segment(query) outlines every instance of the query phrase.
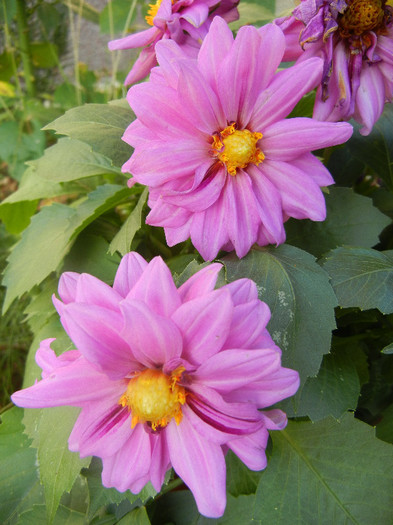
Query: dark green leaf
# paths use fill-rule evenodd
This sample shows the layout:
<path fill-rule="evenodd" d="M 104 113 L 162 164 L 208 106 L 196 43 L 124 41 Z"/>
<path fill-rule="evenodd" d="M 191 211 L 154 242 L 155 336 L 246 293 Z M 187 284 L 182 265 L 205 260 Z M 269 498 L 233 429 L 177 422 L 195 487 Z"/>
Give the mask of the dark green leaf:
<path fill-rule="evenodd" d="M 393 251 L 379 252 L 375 250 L 369 250 L 358 248 L 338 248 L 327 254 L 323 261 L 323 267 L 330 275 L 332 285 L 341 307 L 358 307 L 362 309 L 378 308 L 384 314 L 393 312 Z"/>
<path fill-rule="evenodd" d="M 376 425 L 376 436 L 380 439 L 393 444 L 393 404 L 389 405 L 382 413 L 381 421 Z"/>
<path fill-rule="evenodd" d="M 352 189 L 336 187 L 330 189 L 326 196 L 327 216 L 326 220 L 322 222 L 316 222 L 308 220 L 298 220 L 290 219 L 286 224 L 287 242 L 311 253 L 316 257 L 320 257 L 326 252 L 341 245 L 350 245 L 367 248 L 371 248 L 379 242 L 378 236 L 385 227 L 392 221 L 375 207 L 371 199 L 357 194 Z"/>
<path fill-rule="evenodd" d="M 81 513 L 70 509 L 60 504 L 54 518 L 53 525 L 86 525 L 85 516 Z M 47 514 L 45 505 L 34 505 L 31 509 L 23 513 L 18 521 L 18 525 L 35 525 L 47 523 Z"/>
<path fill-rule="evenodd" d="M 85 105 L 71 109 L 52 123 L 47 125 L 44 129 L 50 129 L 54 130 L 59 134 L 66 135 L 90 145 L 94 151 L 110 158 L 115 166 L 121 167 L 124 162 L 131 156 L 132 150 L 121 138 L 125 130 L 134 118 L 131 110 L 116 104 L 109 104 L 105 105 L 97 104 L 87 104 Z"/>
<path fill-rule="evenodd" d="M 15 407 L 1 415 L 0 437 L 0 522 L 4 524 L 15 523 L 17 516 L 36 502 L 42 502 L 42 491 L 40 486 L 36 464 L 37 451 L 29 446 L 31 442 L 23 432 L 24 428 L 22 422 L 23 410 Z"/>
<path fill-rule="evenodd" d="M 17 202 L 16 204 L 2 203 L 0 209 L 0 218 L 6 226 L 8 232 L 15 234 L 19 234 L 29 225 L 31 217 L 36 210 L 38 202 L 37 200 L 27 200 L 29 201 Z"/>
<path fill-rule="evenodd" d="M 129 513 L 125 515 L 122 519 L 118 521 L 118 525 L 150 525 L 150 521 L 146 511 L 146 507 L 139 507 L 134 509 Z"/>
<path fill-rule="evenodd" d="M 232 254 L 222 259 L 227 269 L 227 277 L 229 281 L 245 277 L 255 280 L 259 293 L 259 298 L 268 304 L 273 314 L 267 328 L 270 334 L 283 351 L 283 365 L 296 369 L 304 382 L 307 377 L 315 375 L 319 369 L 323 355 L 330 351 L 331 331 L 335 328 L 334 311 L 336 300 L 327 275 L 315 261 L 314 257 L 309 254 L 289 245 L 282 245 L 277 248 L 271 247 L 253 250 L 240 261 Z"/>
<path fill-rule="evenodd" d="M 227 474 L 227 491 L 232 495 L 237 497 L 242 494 L 252 494 L 256 491 L 261 473 L 259 472 L 252 471 L 246 467 L 238 457 L 233 453 L 230 450 L 226 456 Z"/>
<path fill-rule="evenodd" d="M 382 349 L 382 353 L 389 354 L 393 354 L 393 343 L 390 343 L 390 344 L 386 346 Z"/>
<path fill-rule="evenodd" d="M 31 56 L 33 65 L 38 68 L 52 68 L 58 65 L 59 61 L 58 53 L 58 49 L 56 44 L 49 42 L 31 42 L 30 45 Z"/>
<path fill-rule="evenodd" d="M 272 432 L 273 444 L 273 454 L 265 472 L 261 478 L 254 502 L 252 517 L 259 523 L 302 525 L 310 523 L 314 525 L 349 524 L 365 525 L 391 523 L 393 503 L 393 493 L 391 489 L 393 478 L 393 447 L 375 438 L 373 428 L 357 420 L 348 413 L 339 424 L 331 418 L 318 423 L 302 422 L 289 422 L 287 429 L 280 432 Z"/>

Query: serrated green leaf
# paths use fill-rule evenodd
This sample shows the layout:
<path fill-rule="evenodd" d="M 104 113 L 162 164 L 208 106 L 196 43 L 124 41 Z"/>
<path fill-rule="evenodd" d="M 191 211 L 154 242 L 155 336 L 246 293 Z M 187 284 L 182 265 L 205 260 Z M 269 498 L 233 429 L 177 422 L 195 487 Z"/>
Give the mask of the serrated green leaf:
<path fill-rule="evenodd" d="M 92 459 L 88 457 L 81 459 L 78 454 L 68 451 L 68 438 L 71 432 L 80 409 L 75 407 L 58 407 L 40 410 L 40 416 L 32 445 L 37 448 L 40 478 L 44 488 L 48 522 L 52 522 L 56 513 L 63 492 L 70 491 L 81 469 L 89 464 Z"/>
<path fill-rule="evenodd" d="M 142 222 L 142 212 L 148 196 L 148 189 L 145 187 L 136 205 L 124 223 L 119 231 L 115 236 L 109 246 L 109 253 L 113 255 L 115 251 L 118 251 L 122 256 L 131 250 L 131 244 L 136 233 L 140 229 Z"/>
<path fill-rule="evenodd" d="M 9 195 L 6 199 L 0 203 L 0 214 L 2 208 L 6 205 L 26 201 L 30 201 L 66 194 L 68 191 L 61 185 L 48 180 L 44 180 L 38 176 L 33 168 L 27 168 L 23 175 L 19 186 L 17 190 Z M 71 188 L 69 193 L 76 190 Z"/>
<path fill-rule="evenodd" d="M 330 276 L 332 285 L 341 307 L 358 307 L 362 309 L 378 308 L 384 314 L 393 313 L 393 251 L 378 252 L 378 251 L 358 248 L 342 247 L 329 252 L 323 260 L 323 266 Z"/>
<path fill-rule="evenodd" d="M 227 491 L 232 495 L 236 497 L 242 494 L 252 494 L 256 491 L 261 473 L 261 472 L 250 471 L 238 457 L 230 450 L 226 456 L 227 474 Z"/>
<path fill-rule="evenodd" d="M 68 508 L 60 504 L 52 523 L 54 525 L 86 525 L 85 517 L 84 514 Z M 47 523 L 46 505 L 34 505 L 31 509 L 25 512 L 21 515 L 17 525 L 35 525 Z"/>
<path fill-rule="evenodd" d="M 130 109 L 125 108 L 117 104 L 86 104 L 86 105 L 73 108 L 44 128 L 54 130 L 59 134 L 65 135 L 83 142 L 90 145 L 94 151 L 103 155 L 111 159 L 114 165 L 120 167 L 131 155 L 132 151 L 131 147 L 121 140 L 123 133 L 133 119 L 133 115 Z"/>
<path fill-rule="evenodd" d="M 8 260 L 8 265 L 5 271 L 3 284 L 8 288 L 2 309 L 6 310 L 14 299 L 31 290 L 34 285 L 39 284 L 53 271 L 57 270 L 61 262 L 69 250 L 74 239 L 81 231 L 97 217 L 123 200 L 129 195 L 130 190 L 121 186 L 108 184 L 99 187 L 88 195 L 87 199 L 82 202 L 76 209 L 56 203 L 43 208 L 40 213 L 34 216 L 28 228 L 23 232 L 21 240 L 15 246 Z M 26 261 L 29 261 L 29 271 L 26 273 Z"/>
<path fill-rule="evenodd" d="M 15 522 L 18 515 L 34 503 L 42 501 L 42 492 L 39 481 L 36 463 L 37 451 L 30 447 L 31 440 L 23 433 L 24 427 L 22 423 L 23 409 L 15 407 L 1 415 L 0 435 L 0 522 L 5 525 Z"/>
<path fill-rule="evenodd" d="M 375 438 L 373 428 L 347 414 L 340 423 L 328 418 L 318 423 L 302 422 L 290 422 L 284 431 L 272 432 L 273 444 L 273 454 L 261 479 L 254 499 L 248 495 L 249 505 L 252 509 L 253 523 L 273 523 L 277 525 L 303 525 L 309 523 L 315 525 L 333 525 L 349 524 L 366 525 L 391 522 L 393 503 L 393 493 L 391 489 L 393 478 L 393 447 Z"/>
<path fill-rule="evenodd" d="M 356 365 L 357 360 L 366 360 L 365 356 L 357 344 L 351 346 L 348 342 L 346 345 L 335 346 L 331 354 L 324 356 L 322 364 L 316 378 L 308 378 L 301 392 L 296 414 L 289 413 L 288 415 L 307 416 L 313 421 L 319 421 L 328 416 L 332 416 L 338 420 L 348 409 L 355 410 L 360 392 L 360 382 Z"/>
<path fill-rule="evenodd" d="M 141 507 L 134 509 L 129 513 L 124 516 L 120 521 L 119 519 L 118 525 L 150 525 L 150 521 L 145 507 Z"/>
<path fill-rule="evenodd" d="M 271 310 L 272 316 L 267 328 L 270 334 L 283 351 L 282 361 L 284 366 L 288 366 L 297 370 L 303 381 L 310 376 L 317 375 L 323 355 L 330 351 L 331 331 L 335 328 L 334 309 L 337 303 L 327 275 L 315 261 L 314 257 L 309 254 L 289 245 L 282 245 L 277 248 L 271 247 L 253 250 L 245 257 L 239 261 L 233 254 L 224 257 L 223 261 L 227 269 L 227 277 L 230 282 L 243 277 L 250 278 L 256 282 L 260 299 L 267 303 Z"/>
<path fill-rule="evenodd" d="M 372 199 L 357 194 L 349 188 L 332 187 L 326 196 L 327 218 L 322 222 L 290 219 L 286 224 L 287 242 L 319 257 L 328 251 L 342 245 L 351 245 L 359 247 L 370 248 L 378 243 L 378 237 L 382 230 L 391 222 L 389 218 L 374 207 Z"/>
<path fill-rule="evenodd" d="M 121 170 L 113 166 L 111 160 L 103 155 L 93 152 L 90 145 L 78 140 L 67 138 L 62 138 L 54 145 L 46 150 L 42 158 L 27 163 L 34 168 L 40 177 L 57 183 L 73 181 L 79 179 L 96 175 L 105 174 L 121 174 Z"/>
<path fill-rule="evenodd" d="M 384 347 L 381 352 L 385 354 L 393 354 L 393 343 L 390 343 L 390 344 Z"/>
<path fill-rule="evenodd" d="M 28 200 L 30 201 L 25 201 L 14 204 L 2 203 L 0 210 L 0 220 L 2 220 L 6 227 L 8 232 L 12 234 L 18 234 L 24 230 L 29 225 L 31 217 L 36 210 L 38 202 L 37 200 Z"/>

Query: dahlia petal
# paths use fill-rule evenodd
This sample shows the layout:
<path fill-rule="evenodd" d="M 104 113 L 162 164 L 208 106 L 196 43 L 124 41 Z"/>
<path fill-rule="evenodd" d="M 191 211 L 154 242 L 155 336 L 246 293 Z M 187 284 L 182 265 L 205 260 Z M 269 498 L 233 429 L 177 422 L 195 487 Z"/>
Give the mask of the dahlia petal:
<path fill-rule="evenodd" d="M 154 312 L 151 307 L 139 301 L 127 299 L 122 302 L 120 307 L 124 317 L 124 327 L 120 334 L 128 343 L 136 359 L 146 367 L 153 368 L 164 365 L 169 359 L 180 357 L 182 349 L 182 338 L 179 330 L 173 321 Z"/>
<path fill-rule="evenodd" d="M 300 219 L 309 218 L 315 221 L 321 221 L 325 219 L 326 215 L 326 208 L 323 194 L 318 185 L 298 168 L 287 162 L 265 160 L 263 167 L 263 173 L 270 182 L 275 185 L 281 194 L 283 211 L 288 215 Z"/>
<path fill-rule="evenodd" d="M 258 299 L 258 291 L 255 282 L 250 279 L 246 278 L 242 278 L 232 282 L 225 285 L 225 289 L 229 290 L 231 294 L 232 300 L 235 307 L 241 304 L 250 302 Z"/>
<path fill-rule="evenodd" d="M 81 457 L 85 457 L 93 455 L 103 458 L 114 455 L 128 440 L 132 434 L 131 425 L 131 419 L 128 409 L 118 404 L 118 395 L 117 399 L 105 398 L 98 401 L 100 402 L 92 402 L 82 409 L 71 433 L 68 440 L 69 449 L 72 451 L 78 451 Z"/>
<path fill-rule="evenodd" d="M 15 392 L 11 397 L 14 404 L 28 408 L 41 408 L 59 406 L 83 406 L 87 403 L 108 397 L 121 395 L 123 387 L 123 382 L 109 380 L 106 375 L 101 373 L 93 366 L 82 357 L 72 362 L 69 362 L 65 367 L 60 364 L 48 375 L 31 387 Z M 42 347 L 39 348 L 38 353 L 42 352 Z"/>
<path fill-rule="evenodd" d="M 183 336 L 183 357 L 193 363 L 202 363 L 209 357 L 220 351 L 227 337 L 229 332 L 233 309 L 230 293 L 224 289 L 219 289 L 188 301 L 180 306 L 173 315 L 172 318 L 181 331 Z"/>
<path fill-rule="evenodd" d="M 190 277 L 185 283 L 180 286 L 178 290 L 182 303 L 184 303 L 195 298 L 203 296 L 212 291 L 213 291 L 217 280 L 218 274 L 224 266 L 218 263 L 214 263 L 206 266 Z"/>
<path fill-rule="evenodd" d="M 359 117 L 356 119 L 364 125 L 360 130 L 360 134 L 364 135 L 368 135 L 371 131 L 375 123 L 379 118 L 383 112 L 385 100 L 385 88 L 384 79 L 378 67 L 372 66 L 362 70 L 360 77 L 360 83 L 356 97 L 356 107 L 355 118 Z"/>
<path fill-rule="evenodd" d="M 200 381 L 205 385 L 223 394 L 239 388 L 252 382 L 260 380 L 263 377 L 268 376 L 277 371 L 280 367 L 281 357 L 275 350 L 266 349 L 262 350 L 248 350 L 234 349 L 232 350 L 224 350 L 212 356 L 201 365 L 193 375 L 196 380 Z"/>
<path fill-rule="evenodd" d="M 267 444 L 269 435 L 266 428 L 263 427 L 252 434 L 234 439 L 227 443 L 228 446 L 250 470 L 256 471 L 263 470 L 267 465 L 267 460 L 265 451 Z"/>
<path fill-rule="evenodd" d="M 170 461 L 168 446 L 166 442 L 165 432 L 163 432 L 158 435 L 150 434 L 151 446 L 152 453 L 151 455 L 150 480 L 155 490 L 158 492 L 160 491 L 165 478 L 166 473 L 171 466 Z"/>
<path fill-rule="evenodd" d="M 186 58 L 183 47 L 179 46 L 174 40 L 167 39 L 159 41 L 155 47 L 157 60 L 161 67 L 160 69 L 164 76 L 167 85 L 176 89 L 180 70 L 179 59 L 183 59 Z"/>
<path fill-rule="evenodd" d="M 163 316 L 169 316 L 179 307 L 181 303 L 177 288 L 174 283 L 172 275 L 168 267 L 159 255 L 152 259 L 137 282 L 135 284 L 126 299 L 132 299 L 140 301 L 144 303 L 156 313 Z"/>
<path fill-rule="evenodd" d="M 272 81 L 265 90 L 261 92 L 255 104 L 255 108 L 249 124 L 250 129 L 263 132 L 264 129 L 272 123 L 282 119 L 288 115 L 303 96 L 317 86 L 321 79 L 323 62 L 320 58 L 313 57 L 276 74 Z"/>
<path fill-rule="evenodd" d="M 168 246 L 173 246 L 188 239 L 190 236 L 190 229 L 192 218 L 192 217 L 183 225 L 178 227 L 170 228 L 165 226 L 165 235 Z M 148 220 L 146 224 L 149 224 Z"/>
<path fill-rule="evenodd" d="M 228 221 L 226 213 L 225 200 L 225 187 L 219 198 L 214 204 L 204 211 L 193 214 L 190 230 L 191 239 L 194 245 L 205 260 L 211 260 L 215 258 L 218 252 L 224 244 L 228 242 Z"/>
<path fill-rule="evenodd" d="M 254 300 L 234 307 L 232 322 L 229 334 L 225 344 L 225 348 L 252 348 L 254 343 L 260 336 L 264 330 L 270 318 L 270 309 L 266 304 L 258 300 Z"/>
<path fill-rule="evenodd" d="M 76 301 L 75 300 L 77 283 L 80 277 L 80 274 L 75 272 L 66 272 L 61 275 L 59 280 L 58 291 L 60 298 L 65 304 Z"/>
<path fill-rule="evenodd" d="M 113 284 L 113 288 L 121 297 L 125 297 L 135 285 L 142 275 L 148 264 L 143 257 L 136 252 L 129 252 L 121 260 Z"/>
<path fill-rule="evenodd" d="M 192 63 L 189 60 L 180 62 L 181 71 L 178 82 L 178 90 L 179 102 L 182 107 L 182 112 L 187 120 L 193 122 L 194 126 L 204 133 L 210 135 L 215 131 L 224 128 L 227 124 L 226 117 L 219 103 L 217 96 L 213 90 L 199 73 Z"/>
<path fill-rule="evenodd" d="M 191 24 L 193 26 L 197 28 L 201 26 L 207 19 L 209 14 L 209 8 L 207 4 L 203 3 L 194 3 L 185 8 L 182 12 L 181 17 Z"/>
<path fill-rule="evenodd" d="M 266 50 L 261 50 L 261 58 L 263 62 L 262 83 L 262 89 L 269 84 L 281 62 L 285 49 L 285 38 L 281 29 L 279 29 L 275 24 L 266 24 L 258 29 L 258 32 L 262 40 L 262 48 L 269 47 L 269 53 L 266 53 Z"/>
<path fill-rule="evenodd" d="M 266 428 L 270 430 L 281 430 L 285 428 L 288 422 L 286 414 L 282 411 L 278 409 L 272 409 L 272 410 L 260 412 L 261 416 L 263 419 Z"/>
<path fill-rule="evenodd" d="M 111 51 L 116 50 L 125 49 L 129 49 L 141 47 L 149 44 L 162 32 L 155 27 L 152 27 L 148 29 L 137 33 L 135 33 L 119 39 L 113 40 L 108 43 L 108 47 Z"/>
<path fill-rule="evenodd" d="M 259 408 L 263 408 L 271 406 L 280 401 L 295 394 L 300 384 L 298 372 L 293 369 L 282 368 L 271 376 L 257 382 L 244 386 L 241 390 L 237 390 L 226 394 L 226 400 L 229 402 L 255 403 Z"/>
<path fill-rule="evenodd" d="M 55 353 L 50 346 L 52 342 L 56 340 L 55 338 L 47 338 L 49 339 L 42 340 L 38 349 L 35 356 L 35 360 L 37 364 L 42 370 L 42 377 L 45 377 L 58 367 L 67 365 L 68 364 L 81 356 L 80 352 L 76 351 L 69 351 L 62 355 L 65 357 L 71 354 L 71 359 L 65 359 L 61 361 L 59 357 L 57 357 Z"/>
<path fill-rule="evenodd" d="M 137 82 L 145 78 L 149 73 L 153 67 L 157 65 L 156 57 L 153 44 L 141 51 L 137 59 L 134 63 L 132 68 L 125 78 L 124 85 L 128 86 Z"/>
<path fill-rule="evenodd" d="M 291 164 L 302 171 L 316 183 L 319 187 L 328 186 L 335 183 L 335 181 L 328 170 L 319 159 L 310 153 L 306 153 L 291 161 Z"/>
<path fill-rule="evenodd" d="M 190 211 L 175 205 L 165 202 L 161 195 L 153 204 L 149 203 L 151 206 L 151 210 L 148 215 L 146 221 L 149 225 L 173 228 L 182 226 L 189 220 L 192 215 Z"/>
<path fill-rule="evenodd" d="M 103 458 L 102 484 L 106 487 L 115 487 L 119 492 L 123 492 L 131 488 L 133 484 L 141 478 L 147 475 L 150 468 L 151 460 L 151 447 L 149 435 L 145 430 L 143 425 L 137 425 L 133 430 L 129 438 L 118 452 L 111 456 Z"/>
<path fill-rule="evenodd" d="M 217 174 L 206 178 L 197 188 L 191 191 L 180 192 L 173 192 L 164 196 L 165 201 L 169 203 L 185 209 L 190 212 L 200 212 L 205 210 L 216 202 L 221 193 L 226 181 L 226 176 L 223 170 L 220 170 Z"/>
<path fill-rule="evenodd" d="M 264 176 L 261 170 L 255 166 L 249 166 L 247 170 L 253 185 L 253 191 L 257 205 L 257 211 L 265 230 L 265 234 L 269 243 L 274 244 L 282 244 L 285 240 L 285 230 L 283 225 L 282 202 L 281 194 L 272 182 Z"/>
<path fill-rule="evenodd" d="M 242 257 L 247 254 L 251 247 L 256 242 L 259 223 L 257 209 L 250 179 L 246 172 L 239 171 L 236 176 L 227 178 L 227 182 L 224 195 L 228 224 L 227 224 L 229 239 L 235 248 L 238 257 Z"/>
<path fill-rule="evenodd" d="M 138 370 L 140 366 L 133 357 L 130 349 L 125 341 L 118 335 L 123 325 L 123 320 L 121 314 L 105 308 L 96 306 L 72 303 L 65 306 L 61 319 L 62 323 L 70 338 L 88 361 L 97 365 L 110 377 L 117 378 L 123 377 L 132 370 Z"/>
<path fill-rule="evenodd" d="M 75 302 L 99 306 L 113 310 L 118 312 L 118 307 L 119 301 L 123 298 L 113 288 L 97 278 L 89 274 L 83 273 L 80 276 L 77 282 L 75 298 Z"/>
<path fill-rule="evenodd" d="M 376 50 L 376 54 L 381 57 L 383 61 L 393 66 L 393 45 L 392 34 L 385 36 L 379 34 L 378 39 Z"/>
<path fill-rule="evenodd" d="M 320 122 L 309 118 L 297 117 L 298 118 L 287 119 L 274 123 L 267 127 L 264 131 L 264 135 L 260 142 L 262 150 L 268 159 L 276 159 L 282 161 L 286 161 L 294 159 L 307 152 L 342 143 L 349 139 L 352 134 L 353 130 L 351 125 L 345 122 L 334 123 L 326 122 Z M 263 165 L 265 165 L 266 158 Z"/>
<path fill-rule="evenodd" d="M 211 87 L 217 92 L 217 72 L 218 72 L 223 59 L 230 51 L 234 40 L 232 32 L 225 21 L 217 15 L 213 20 L 208 33 L 202 43 L 198 56 L 198 69 L 200 70 Z"/>
<path fill-rule="evenodd" d="M 176 472 L 183 480 L 192 492 L 196 501 L 199 512 L 208 517 L 215 518 L 223 515 L 226 503 L 226 471 L 224 455 L 220 446 L 203 439 L 184 416 L 182 422 L 178 427 L 173 419 L 165 430 L 167 439 L 171 462 Z"/>
<path fill-rule="evenodd" d="M 304 53 L 304 52 L 299 42 L 300 33 L 304 28 L 304 24 L 300 20 L 296 20 L 294 16 L 293 16 L 276 19 L 274 22 L 276 24 L 283 30 L 285 38 L 285 51 L 281 61 L 286 62 L 290 62 L 295 61 L 298 57 Z"/>

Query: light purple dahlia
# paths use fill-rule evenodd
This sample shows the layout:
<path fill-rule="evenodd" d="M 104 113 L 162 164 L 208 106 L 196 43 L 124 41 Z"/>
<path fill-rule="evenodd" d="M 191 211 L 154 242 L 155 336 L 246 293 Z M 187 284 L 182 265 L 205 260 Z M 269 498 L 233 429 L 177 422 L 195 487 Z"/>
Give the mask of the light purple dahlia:
<path fill-rule="evenodd" d="M 336 121 L 353 118 L 361 124 L 360 134 L 368 135 L 382 113 L 385 102 L 391 102 L 393 94 L 393 8 L 384 0 L 303 0 L 294 10 L 292 16 L 275 21 L 286 34 L 287 50 L 284 59 L 302 61 L 314 56 L 323 57 L 324 65 L 322 80 L 317 91 L 313 117 L 319 120 Z"/>
<path fill-rule="evenodd" d="M 265 449 L 269 431 L 285 428 L 287 418 L 281 410 L 258 411 L 296 393 L 299 383 L 298 372 L 281 366 L 281 351 L 274 343 L 266 329 L 270 314 L 268 306 L 259 300 L 255 283 L 248 279 L 240 279 L 214 291 L 220 264 L 209 265 L 195 274 L 177 289 L 168 268 L 159 256 L 148 263 L 137 253 L 131 252 L 122 259 L 112 288 L 91 275 L 69 272 L 62 275 L 59 285 L 60 300 L 53 298 L 63 326 L 77 348 L 57 357 L 50 347 L 53 338 L 42 341 L 35 360 L 42 369 L 42 380 L 29 388 L 13 393 L 12 400 L 17 406 L 36 408 L 70 405 L 82 408 L 69 439 L 70 450 L 79 452 L 82 457 L 93 455 L 100 457 L 103 463 L 102 481 L 105 486 L 138 493 L 149 480 L 158 492 L 169 468 L 173 467 L 193 493 L 200 512 L 208 517 L 220 517 L 224 512 L 226 500 L 226 477 L 225 454 L 229 448 L 253 471 L 266 467 Z"/>
<path fill-rule="evenodd" d="M 109 42 L 108 46 L 110 50 L 143 48 L 139 56 L 125 80 L 125 85 L 130 85 L 146 77 L 157 63 L 155 51 L 155 45 L 162 39 L 174 39 L 189 56 L 196 57 L 202 41 L 206 35 L 212 20 L 213 16 L 219 15 L 229 22 L 236 20 L 240 17 L 237 8 L 238 0 L 157 0 L 155 4 L 150 4 L 146 21 L 152 28 Z"/>
<path fill-rule="evenodd" d="M 228 251 L 235 249 L 239 257 L 244 256 L 255 242 L 260 245 L 284 243 L 285 238 L 284 221 L 291 217 L 321 221 L 326 217 L 325 201 L 320 187 L 334 183 L 329 172 L 310 151 L 342 143 L 352 135 L 352 127 L 346 123 L 326 123 L 307 118 L 285 119 L 300 99 L 320 82 L 323 62 L 320 58 L 312 58 L 298 65 L 276 73 L 285 49 L 284 35 L 277 26 L 270 24 L 258 30 L 251 26 L 241 27 L 235 40 L 230 29 L 223 19 L 216 17 L 203 43 L 197 59 L 188 59 L 174 41 L 159 42 L 156 49 L 160 66 L 152 71 L 149 82 L 131 87 L 127 99 L 137 118 L 125 131 L 123 139 L 135 148 L 132 158 L 124 164 L 122 171 L 132 173 L 132 180 L 149 186 L 149 204 L 151 211 L 146 219 L 148 224 L 164 227 L 168 245 L 172 246 L 190 237 L 205 260 L 212 260 L 221 248 Z"/>

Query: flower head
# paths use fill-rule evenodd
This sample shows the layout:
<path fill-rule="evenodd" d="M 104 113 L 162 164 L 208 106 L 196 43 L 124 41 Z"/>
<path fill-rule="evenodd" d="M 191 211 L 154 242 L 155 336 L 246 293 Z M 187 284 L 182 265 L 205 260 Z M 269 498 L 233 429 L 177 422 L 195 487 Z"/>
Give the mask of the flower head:
<path fill-rule="evenodd" d="M 129 253 L 122 260 L 112 288 L 89 274 L 64 273 L 59 284 L 60 300 L 53 298 L 63 326 L 77 348 L 56 357 L 50 346 L 53 338 L 42 341 L 36 355 L 36 361 L 42 369 L 42 380 L 30 387 L 12 394 L 14 404 L 29 408 L 70 405 L 82 408 L 69 439 L 69 448 L 83 456 L 95 455 L 103 459 L 102 481 L 105 486 L 138 493 L 149 480 L 159 492 L 168 469 L 172 467 L 193 492 L 200 512 L 211 517 L 222 516 L 225 506 L 225 454 L 229 447 L 250 469 L 259 470 L 266 467 L 265 450 L 269 429 L 282 429 L 286 424 L 285 414 L 279 410 L 258 411 L 296 393 L 299 382 L 297 371 L 281 367 L 281 352 L 265 329 L 270 315 L 268 306 L 259 300 L 255 283 L 247 279 L 242 279 L 214 290 L 220 264 L 206 266 L 177 289 L 166 264 L 158 257 L 148 263 L 136 253 Z"/>
<path fill-rule="evenodd" d="M 206 260 L 214 259 L 220 249 L 235 250 L 239 257 L 244 256 L 253 244 L 279 244 L 285 241 L 284 221 L 291 217 L 321 221 L 326 217 L 325 202 L 320 187 L 334 183 L 330 173 L 310 151 L 344 142 L 350 137 L 353 128 L 347 123 L 328 123 L 306 118 L 285 119 L 300 99 L 320 82 L 323 62 L 315 57 L 285 71 L 275 73 L 284 53 L 285 43 L 283 32 L 271 23 L 258 30 L 252 26 L 241 27 L 235 40 L 225 20 L 215 17 L 196 60 L 186 58 L 181 49 L 172 41 L 161 42 L 156 46 L 160 66 L 152 71 L 150 82 L 129 89 L 128 100 L 137 117 L 122 138 L 136 149 L 122 170 L 133 174 L 133 180 L 150 187 L 149 204 L 151 210 L 146 223 L 165 228 L 167 243 L 171 246 L 190 237 L 194 245 Z"/>
<path fill-rule="evenodd" d="M 384 0 L 317 0 L 302 0 L 293 12 L 292 16 L 275 21 L 283 30 L 287 39 L 286 59 L 301 61 L 316 56 L 323 58 L 324 68 L 321 83 L 317 91 L 313 116 L 319 120 L 338 121 L 353 118 L 362 124 L 361 134 L 368 135 L 382 113 L 386 101 L 391 101 L 393 94 L 393 8 Z"/>
<path fill-rule="evenodd" d="M 229 22 L 239 19 L 237 7 L 238 0 L 158 0 L 150 5 L 146 19 L 147 24 L 151 27 L 143 31 L 109 42 L 108 46 L 110 50 L 131 49 L 143 47 L 142 51 L 125 80 L 125 85 L 130 85 L 144 78 L 157 63 L 155 52 L 155 46 L 161 39 L 174 39 L 189 56 L 196 57 L 200 45 L 208 30 L 213 16 L 220 15 Z"/>

